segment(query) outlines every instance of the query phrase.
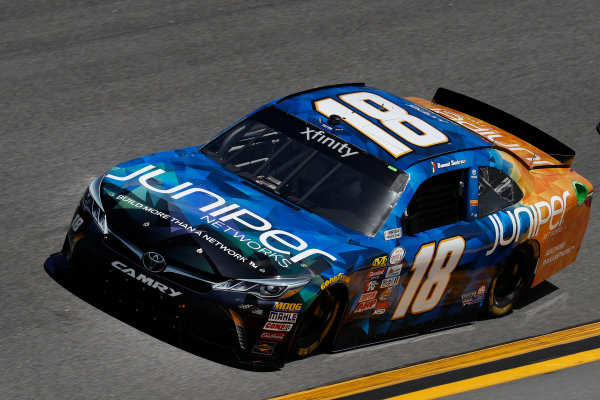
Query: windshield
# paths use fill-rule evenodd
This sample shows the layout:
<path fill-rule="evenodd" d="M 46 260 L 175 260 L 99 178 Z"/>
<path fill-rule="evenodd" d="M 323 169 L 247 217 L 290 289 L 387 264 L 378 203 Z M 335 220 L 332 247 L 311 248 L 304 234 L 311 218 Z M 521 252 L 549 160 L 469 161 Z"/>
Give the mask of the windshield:
<path fill-rule="evenodd" d="M 368 235 L 374 235 L 390 213 L 407 181 L 407 174 L 395 168 L 337 137 L 273 107 L 269 107 L 258 112 L 235 126 L 204 147 L 202 151 L 230 171 L 245 179 L 250 181 L 286 200 L 313 213 L 350 228 Z"/>

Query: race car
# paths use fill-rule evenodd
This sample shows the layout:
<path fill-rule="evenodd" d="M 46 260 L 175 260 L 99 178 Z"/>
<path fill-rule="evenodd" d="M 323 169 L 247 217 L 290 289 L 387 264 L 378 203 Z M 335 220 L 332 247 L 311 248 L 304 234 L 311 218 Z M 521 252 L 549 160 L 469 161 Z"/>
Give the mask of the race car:
<path fill-rule="evenodd" d="M 163 321 L 189 338 L 234 351 L 241 367 L 280 368 L 287 359 L 301 358 L 322 350 L 338 351 L 471 322 L 481 310 L 496 317 L 509 313 L 526 291 L 575 261 L 589 218 L 593 189 L 591 183 L 571 169 L 575 153 L 568 146 L 526 123 L 491 106 L 443 88 L 438 89 L 432 101 L 415 98 L 401 98 L 363 84 L 341 84 L 304 91 L 267 103 L 203 145 L 148 155 L 118 165 L 91 182 L 75 212 L 61 252 L 51 255 L 45 262 L 46 271 L 118 301 L 118 305 Z"/>

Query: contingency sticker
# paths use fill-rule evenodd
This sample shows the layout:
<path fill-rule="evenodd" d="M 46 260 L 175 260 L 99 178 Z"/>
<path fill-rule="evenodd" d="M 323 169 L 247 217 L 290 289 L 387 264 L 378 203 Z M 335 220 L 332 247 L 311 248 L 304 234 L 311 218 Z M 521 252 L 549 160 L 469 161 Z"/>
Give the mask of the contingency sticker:
<path fill-rule="evenodd" d="M 384 234 L 385 240 L 389 240 L 398 239 L 402 237 L 402 228 L 395 228 L 393 229 L 384 231 Z"/>

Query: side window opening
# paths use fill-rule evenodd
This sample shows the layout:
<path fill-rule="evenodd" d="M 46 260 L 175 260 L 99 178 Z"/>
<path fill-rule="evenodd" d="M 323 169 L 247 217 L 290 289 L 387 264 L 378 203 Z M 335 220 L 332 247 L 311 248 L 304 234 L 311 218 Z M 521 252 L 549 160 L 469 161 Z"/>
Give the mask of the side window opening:
<path fill-rule="evenodd" d="M 478 197 L 478 217 L 482 218 L 516 203 L 522 199 L 523 193 L 517 184 L 508 176 L 498 169 L 491 167 L 479 167 Z"/>
<path fill-rule="evenodd" d="M 404 231 L 410 235 L 430 229 L 454 223 L 464 219 L 464 203 L 463 199 L 465 170 L 457 170 L 437 175 L 426 180 L 419 186 L 405 212 L 404 223 Z"/>

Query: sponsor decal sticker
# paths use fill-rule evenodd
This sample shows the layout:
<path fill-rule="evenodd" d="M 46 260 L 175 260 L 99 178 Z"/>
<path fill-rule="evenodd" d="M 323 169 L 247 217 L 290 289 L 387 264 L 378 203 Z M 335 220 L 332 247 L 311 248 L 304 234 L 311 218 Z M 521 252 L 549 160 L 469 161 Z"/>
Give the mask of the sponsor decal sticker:
<path fill-rule="evenodd" d="M 385 301 L 383 302 L 379 302 L 376 306 L 375 310 L 373 311 L 373 315 L 380 315 L 384 314 L 389 306 L 389 302 Z"/>
<path fill-rule="evenodd" d="M 370 281 L 368 282 L 367 282 L 363 291 L 364 292 L 369 292 L 375 290 L 377 287 L 378 282 L 376 281 Z"/>
<path fill-rule="evenodd" d="M 379 301 L 384 301 L 388 300 L 392 290 L 390 287 L 388 287 L 381 291 L 380 294 Z"/>
<path fill-rule="evenodd" d="M 252 352 L 253 353 L 267 355 L 271 356 L 273 352 L 276 345 L 276 343 L 265 341 L 257 341 L 254 346 Z"/>
<path fill-rule="evenodd" d="M 381 284 L 381 288 L 384 288 L 396 286 L 399 283 L 400 277 L 396 276 L 398 277 L 387 278 L 383 280 Z"/>
<path fill-rule="evenodd" d="M 285 332 L 281 332 L 263 331 L 260 336 L 260 339 L 265 339 L 270 340 L 281 341 L 285 338 L 286 334 Z"/>
<path fill-rule="evenodd" d="M 377 304 L 377 300 L 376 300 L 365 301 L 367 302 L 358 303 L 358 304 L 354 312 L 356 313 L 369 310 L 375 308 L 376 304 Z"/>
<path fill-rule="evenodd" d="M 380 256 L 382 257 L 375 258 L 372 263 L 371 265 L 377 267 L 381 267 L 386 266 L 387 262 L 387 256 Z"/>
<path fill-rule="evenodd" d="M 478 206 L 478 200 L 470 200 L 470 206 Z"/>
<path fill-rule="evenodd" d="M 282 323 L 268 322 L 267 322 L 264 327 L 263 329 L 266 330 L 276 331 L 287 332 L 291 331 L 293 324 Z"/>
<path fill-rule="evenodd" d="M 384 236 L 385 240 L 389 240 L 398 239 L 402 237 L 402 228 L 395 228 L 393 229 L 384 231 Z"/>
<path fill-rule="evenodd" d="M 386 274 L 385 273 L 385 278 L 389 278 L 398 276 L 400 275 L 402 270 L 402 266 L 400 265 L 396 265 L 398 266 L 392 266 L 388 268 Z"/>
<path fill-rule="evenodd" d="M 322 131 L 318 131 L 311 129 L 308 126 L 305 131 L 301 131 L 300 134 L 305 136 L 308 142 L 315 141 L 320 143 L 328 147 L 333 150 L 337 150 L 341 158 L 343 158 L 357 154 L 358 154 L 358 151 L 354 151 L 346 142 L 340 140 L 336 140 L 334 136 L 327 135 Z"/>
<path fill-rule="evenodd" d="M 562 224 L 566 209 L 567 197 L 571 194 L 567 191 L 563 191 L 562 197 L 556 195 L 552 196 L 549 203 L 546 201 L 541 201 L 531 205 L 517 207 L 513 210 L 498 212 L 488 216 L 493 226 L 495 237 L 494 243 L 491 249 L 486 252 L 486 256 L 492 254 L 498 246 L 507 246 L 513 243 L 518 243 L 525 226 L 521 224 L 524 222 L 528 224 L 527 233 L 527 238 L 535 237 L 538 233 L 541 226 L 548 224 L 548 230 L 553 231 Z M 509 216 L 508 226 L 506 228 L 500 217 L 505 213 Z"/>
<path fill-rule="evenodd" d="M 373 311 L 373 316 L 380 316 L 384 314 L 386 310 L 385 308 L 378 308 Z"/>
<path fill-rule="evenodd" d="M 477 171 L 476 169 L 472 169 L 471 172 L 471 178 L 475 178 L 476 180 L 477 176 Z"/>
<path fill-rule="evenodd" d="M 480 286 L 480 287 L 477 292 L 477 295 L 481 295 L 485 294 L 486 287 L 487 286 L 484 285 Z"/>
<path fill-rule="evenodd" d="M 386 268 L 379 268 L 377 269 L 371 269 L 371 270 L 368 275 L 367 279 L 371 280 L 372 279 L 376 279 L 382 277 L 386 272 Z"/>
<path fill-rule="evenodd" d="M 400 263 L 403 259 L 405 255 L 405 250 L 403 247 L 399 246 L 394 249 L 390 254 L 389 261 L 390 265 L 396 265 Z"/>
<path fill-rule="evenodd" d="M 435 173 L 437 168 L 436 169 L 436 165 L 435 162 L 431 161 L 430 160 L 431 169 L 432 173 Z"/>
<path fill-rule="evenodd" d="M 377 308 L 382 308 L 387 309 L 389 306 L 389 302 L 385 301 L 383 302 L 379 302 L 376 307 Z"/>
<path fill-rule="evenodd" d="M 274 302 L 273 309 L 274 310 L 281 311 L 285 311 L 298 312 L 302 310 L 303 304 L 301 303 L 292 303 L 278 302 Z"/>
<path fill-rule="evenodd" d="M 476 295 L 477 297 L 477 292 L 475 291 L 470 291 L 472 292 L 467 292 L 462 295 L 461 298 L 462 299 L 470 299 L 475 297 Z"/>
<path fill-rule="evenodd" d="M 475 304 L 481 303 L 484 299 L 485 296 L 483 295 L 476 295 L 471 297 L 465 298 L 463 297 L 462 301 L 462 305 L 463 307 Z M 470 292 L 473 293 L 477 293 L 475 292 Z"/>
<path fill-rule="evenodd" d="M 323 290 L 328 287 L 335 283 L 339 282 L 348 283 L 350 279 L 349 277 L 342 273 L 339 273 L 339 274 L 327 280 L 321 284 L 321 290 Z"/>
<path fill-rule="evenodd" d="M 359 302 L 362 302 L 375 299 L 376 295 L 377 297 L 377 292 L 375 291 L 371 292 L 362 293 L 359 299 Z"/>
<path fill-rule="evenodd" d="M 236 204 L 227 204 L 228 200 L 220 195 L 203 188 L 196 187 L 190 182 L 185 182 L 171 188 L 158 188 L 149 183 L 153 179 L 160 181 L 159 176 L 167 172 L 152 165 L 146 165 L 124 176 L 119 176 L 109 173 L 104 178 L 120 182 L 128 182 L 127 185 L 138 184 L 153 192 L 166 193 L 174 200 L 189 196 L 194 197 L 194 206 L 199 206 L 198 211 L 205 213 L 200 219 L 204 223 L 225 232 L 250 248 L 268 256 L 284 268 L 318 254 L 326 257 L 333 261 L 337 261 L 335 257 L 321 250 L 309 248 L 306 241 L 290 233 L 273 228 L 273 224 L 263 217 Z M 196 229 L 186 222 L 122 195 L 118 195 L 117 200 L 129 203 L 136 207 L 166 220 L 170 220 L 172 226 L 177 226 L 199 236 L 206 235 L 203 231 Z M 228 252 L 231 249 L 207 235 L 207 240 L 228 254 L 245 262 L 248 261 L 239 253 Z M 245 229 L 261 232 L 258 241 L 253 241 L 245 236 L 241 231 L 227 224 L 228 221 L 233 221 L 232 225 Z M 343 156 L 350 156 L 352 152 L 347 146 L 342 150 L 336 149 Z M 281 245 L 294 250 L 297 254 L 287 258 L 292 253 L 287 249 L 280 249 Z M 278 242 L 278 247 L 273 246 L 273 242 Z"/>
<path fill-rule="evenodd" d="M 269 321 L 295 323 L 297 320 L 298 313 L 294 312 L 281 312 L 271 311 L 269 315 Z"/>
<path fill-rule="evenodd" d="M 435 112 L 459 124 L 464 126 L 489 140 L 491 143 L 500 143 L 497 138 L 504 140 L 506 137 L 504 132 L 499 130 L 492 126 L 487 125 L 483 122 L 475 122 L 472 120 L 465 119 L 464 116 L 459 114 L 455 111 L 443 108 L 432 108 L 431 111 Z M 516 145 L 509 145 L 506 147 L 510 147 L 510 151 L 519 154 L 524 158 L 531 161 L 533 165 L 542 165 L 553 164 L 549 161 L 541 160 L 542 159 L 530 150 Z"/>

